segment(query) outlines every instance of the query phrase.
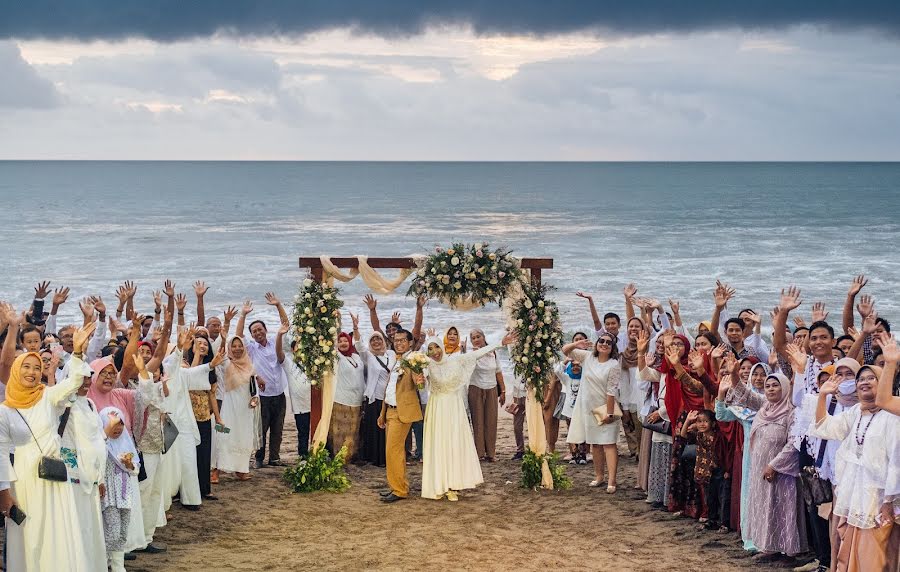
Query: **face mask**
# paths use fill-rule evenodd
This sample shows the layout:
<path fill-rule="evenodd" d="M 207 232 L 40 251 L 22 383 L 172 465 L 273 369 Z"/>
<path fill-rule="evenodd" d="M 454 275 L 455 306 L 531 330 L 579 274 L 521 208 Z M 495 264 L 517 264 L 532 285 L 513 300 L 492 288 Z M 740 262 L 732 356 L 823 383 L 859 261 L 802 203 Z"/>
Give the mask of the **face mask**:
<path fill-rule="evenodd" d="M 856 381 L 854 380 L 847 381 L 841 382 L 839 386 L 839 390 L 842 395 L 849 395 L 853 394 L 856 390 Z"/>

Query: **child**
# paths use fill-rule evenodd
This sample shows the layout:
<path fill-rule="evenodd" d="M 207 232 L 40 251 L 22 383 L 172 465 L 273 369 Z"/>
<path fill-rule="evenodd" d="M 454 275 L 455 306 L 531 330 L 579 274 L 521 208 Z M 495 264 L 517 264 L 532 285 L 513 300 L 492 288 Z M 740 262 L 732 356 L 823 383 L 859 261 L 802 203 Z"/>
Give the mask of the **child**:
<path fill-rule="evenodd" d="M 557 408 L 553 415 L 558 419 L 563 420 L 569 423 L 573 412 L 581 382 L 582 367 L 578 362 L 570 361 L 564 364 L 556 374 L 561 384 L 562 390 Z M 570 464 L 586 465 L 586 445 L 568 444 L 569 452 L 568 459 Z"/>
<path fill-rule="evenodd" d="M 137 474 L 140 466 L 138 454 L 131 436 L 125 426 L 122 412 L 116 407 L 108 407 L 101 410 L 100 414 L 107 437 L 107 453 L 105 479 L 105 490 L 101 491 L 102 499 L 101 503 L 105 538 L 108 558 L 111 572 L 124 572 L 124 548 L 126 543 L 131 513 L 134 503 L 139 502 L 139 497 L 132 484 L 131 476 Z"/>
<path fill-rule="evenodd" d="M 730 474 L 723 436 L 718 429 L 714 413 L 707 410 L 690 412 L 682 430 L 683 437 L 688 430 L 696 433 L 697 453 L 694 475 L 695 480 L 706 499 L 708 519 L 700 529 L 728 532 L 728 524 L 730 520 Z"/>

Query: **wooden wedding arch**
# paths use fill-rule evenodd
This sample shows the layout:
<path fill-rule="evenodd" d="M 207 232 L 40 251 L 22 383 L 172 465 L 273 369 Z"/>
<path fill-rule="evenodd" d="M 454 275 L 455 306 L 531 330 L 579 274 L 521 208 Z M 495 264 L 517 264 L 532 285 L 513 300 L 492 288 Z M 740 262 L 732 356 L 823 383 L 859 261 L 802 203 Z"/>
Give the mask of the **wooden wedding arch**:
<path fill-rule="evenodd" d="M 520 266 L 524 270 L 528 270 L 533 284 L 540 287 L 542 276 L 542 270 L 553 268 L 553 258 L 545 257 L 522 258 Z M 368 263 L 371 268 L 378 269 L 411 269 L 417 267 L 413 257 L 368 257 Z M 299 257 L 299 265 L 300 269 L 309 269 L 313 279 L 320 283 L 324 280 L 325 271 L 321 257 Z M 322 408 L 322 396 L 320 388 L 313 387 L 311 397 L 310 434 L 315 434 L 317 426 L 321 418 Z M 359 260 L 355 257 L 333 257 L 329 259 L 334 266 L 343 269 L 354 269 L 359 267 Z"/>

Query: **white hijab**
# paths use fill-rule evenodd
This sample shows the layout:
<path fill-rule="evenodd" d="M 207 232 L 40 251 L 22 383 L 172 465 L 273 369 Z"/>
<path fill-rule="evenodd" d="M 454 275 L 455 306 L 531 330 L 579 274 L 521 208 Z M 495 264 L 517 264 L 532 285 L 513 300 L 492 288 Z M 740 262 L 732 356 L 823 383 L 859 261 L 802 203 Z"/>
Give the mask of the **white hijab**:
<path fill-rule="evenodd" d="M 116 439 L 108 438 L 106 444 L 108 454 L 121 469 L 129 473 L 132 472 L 121 462 L 121 457 L 127 453 L 131 453 L 135 473 L 140 469 L 140 462 L 137 449 L 126 425 L 120 437 Z M 117 407 L 107 407 L 100 411 L 100 416 L 103 422 L 104 431 L 110 423 L 110 414 L 114 415 L 124 424 L 124 418 L 123 413 Z"/>

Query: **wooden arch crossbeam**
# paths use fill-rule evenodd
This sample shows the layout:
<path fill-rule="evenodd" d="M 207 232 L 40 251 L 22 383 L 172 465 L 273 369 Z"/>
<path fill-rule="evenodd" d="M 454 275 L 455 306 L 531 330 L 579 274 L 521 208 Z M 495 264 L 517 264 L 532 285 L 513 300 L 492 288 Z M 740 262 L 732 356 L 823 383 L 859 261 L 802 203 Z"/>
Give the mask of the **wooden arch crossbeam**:
<path fill-rule="evenodd" d="M 377 269 L 407 269 L 417 267 L 413 257 L 369 257 L 367 261 L 370 267 Z M 521 258 L 521 268 L 529 270 L 533 285 L 541 286 L 542 270 L 553 268 L 553 258 L 545 257 L 531 258 Z M 314 434 L 321 417 L 322 405 L 322 399 L 321 390 L 317 387 L 313 387 L 311 393 L 310 436 Z M 299 257 L 299 267 L 309 269 L 314 280 L 321 282 L 324 277 L 324 269 L 320 257 Z M 354 257 L 330 257 L 332 264 L 339 268 L 358 268 L 359 260 Z"/>

